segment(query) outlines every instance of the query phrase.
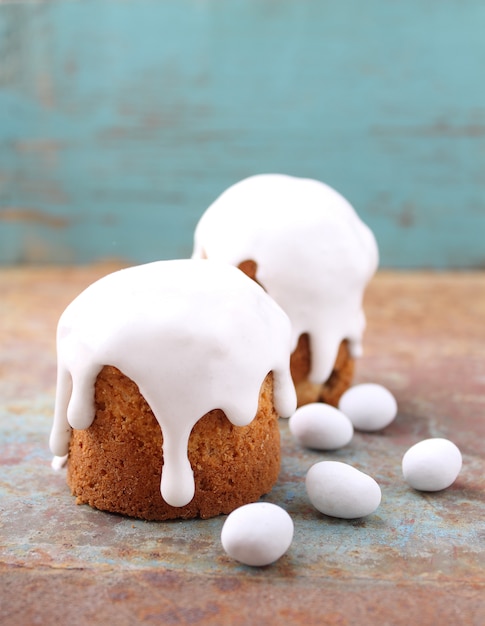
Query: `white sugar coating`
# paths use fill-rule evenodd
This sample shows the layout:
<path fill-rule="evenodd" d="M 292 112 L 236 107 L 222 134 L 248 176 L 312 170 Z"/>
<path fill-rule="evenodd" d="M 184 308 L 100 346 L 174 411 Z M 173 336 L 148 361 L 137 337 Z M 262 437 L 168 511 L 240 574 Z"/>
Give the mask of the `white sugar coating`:
<path fill-rule="evenodd" d="M 193 258 L 207 258 L 226 262 L 237 266 L 245 261 L 254 261 L 257 266 L 256 279 L 289 316 L 292 326 L 292 345 L 294 350 L 300 336 L 306 332 L 309 336 L 312 356 L 309 380 L 313 383 L 320 383 L 330 377 L 341 341 L 348 340 L 352 357 L 360 357 L 365 320 L 362 304 L 364 289 L 378 266 L 378 249 L 373 233 L 362 221 L 348 201 L 334 189 L 320 181 L 279 174 L 260 174 L 242 180 L 225 190 L 203 214 L 195 230 Z"/>
<path fill-rule="evenodd" d="M 218 407 L 235 426 L 248 425 L 256 415 L 261 385 L 269 372 L 273 372 L 275 409 L 282 416 L 290 416 L 296 408 L 296 397 L 289 366 L 291 329 L 288 317 L 262 288 L 233 266 L 213 261 L 175 260 L 156 262 L 130 268 L 107 275 L 87 288 L 66 309 L 59 320 L 57 336 L 58 371 L 54 421 L 50 438 L 51 451 L 58 457 L 68 453 L 71 428 L 88 429 L 95 416 L 94 391 L 96 378 L 105 364 L 116 367 L 136 384 L 159 422 L 163 435 L 163 470 L 161 476 L 161 494 L 168 504 L 179 507 L 188 504 L 194 495 L 195 485 L 187 449 L 191 429 L 203 415 Z"/>
<path fill-rule="evenodd" d="M 378 507 L 381 501 L 381 490 L 378 484 L 373 478 L 348 464 L 334 461 L 322 461 L 312 466 L 306 474 L 306 489 L 310 501 L 317 510 L 326 515 L 339 518 L 350 519 L 364 517 L 374 512 Z"/>
<path fill-rule="evenodd" d="M 288 550 L 293 540 L 294 524 L 289 514 L 281 507 L 272 503 L 258 502 L 242 506 L 232 512 L 227 518 L 223 526 L 221 534 L 221 542 L 225 551 L 229 556 L 246 565 L 253 566 L 264 566 L 275 562 Z"/>
<path fill-rule="evenodd" d="M 419 442 L 412 446 L 404 455 L 402 461 L 402 470 L 405 481 L 416 490 L 427 491 L 438 491 L 448 488 L 456 479 L 462 467 L 462 456 L 458 447 L 452 441 L 442 438 L 430 438 Z"/>
<path fill-rule="evenodd" d="M 366 431 L 370 432 L 380 430 L 388 426 L 396 417 L 398 408 L 396 400 L 392 393 L 382 385 L 371 383 L 366 383 L 353 386 L 345 392 L 340 399 L 338 407 L 344 414 L 348 416 L 356 430 Z"/>
<path fill-rule="evenodd" d="M 343 447 L 351 441 L 354 431 L 352 423 L 348 417 L 339 410 L 332 406 L 324 403 L 311 403 L 301 407 L 289 418 L 289 428 L 291 433 L 300 444 L 309 448 L 323 450 L 334 450 Z"/>
<path fill-rule="evenodd" d="M 58 471 L 65 467 L 67 463 L 68 458 L 68 454 L 63 456 L 54 456 L 51 462 L 51 466 L 53 470 Z"/>

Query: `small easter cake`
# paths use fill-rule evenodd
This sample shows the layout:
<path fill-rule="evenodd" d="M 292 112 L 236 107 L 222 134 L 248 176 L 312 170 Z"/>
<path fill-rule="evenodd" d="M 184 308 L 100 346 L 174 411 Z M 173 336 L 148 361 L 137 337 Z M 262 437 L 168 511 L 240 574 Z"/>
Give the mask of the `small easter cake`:
<path fill-rule="evenodd" d="M 152 262 L 109 274 L 86 289 L 66 309 L 59 320 L 57 338 L 58 368 L 55 416 L 49 444 L 54 455 L 67 457 L 67 482 L 78 503 L 86 503 L 99 509 L 150 520 L 200 517 L 205 518 L 229 512 L 266 494 L 276 481 L 280 465 L 279 416 L 290 416 L 297 404 L 290 372 L 291 322 L 277 303 L 258 285 L 233 266 L 215 261 L 184 260 Z"/>
<path fill-rule="evenodd" d="M 242 180 L 224 191 L 203 214 L 195 230 L 193 258 L 222 261 L 238 267 L 261 285 L 289 316 L 292 327 L 292 345 L 291 370 L 298 397 L 298 405 L 321 401 L 337 406 L 340 397 L 352 382 L 355 360 L 361 354 L 365 319 L 363 305 L 364 290 L 378 266 L 378 249 L 373 233 L 362 221 L 348 201 L 332 188 L 319 181 L 278 174 L 262 174 Z"/>

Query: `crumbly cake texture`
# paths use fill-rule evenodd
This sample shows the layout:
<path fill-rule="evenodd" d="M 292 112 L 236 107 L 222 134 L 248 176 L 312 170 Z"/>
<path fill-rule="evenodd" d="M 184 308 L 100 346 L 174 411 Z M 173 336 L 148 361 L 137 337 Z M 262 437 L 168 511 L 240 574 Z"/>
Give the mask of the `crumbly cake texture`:
<path fill-rule="evenodd" d="M 189 439 L 188 456 L 194 472 L 195 494 L 191 502 L 181 508 L 167 505 L 160 493 L 160 475 L 163 470 L 162 433 L 156 418 L 135 383 L 113 366 L 105 366 L 97 377 L 95 388 L 95 418 L 91 426 L 84 430 L 73 430 L 70 441 L 67 476 L 68 484 L 78 504 L 88 504 L 95 508 L 147 520 L 187 519 L 196 517 L 207 518 L 228 513 L 240 506 L 257 500 L 271 489 L 277 479 L 280 466 L 280 440 L 278 418 L 273 401 L 273 376 L 269 373 L 261 387 L 257 416 L 248 426 L 234 426 L 219 409 L 211 410 L 195 424 Z"/>
<path fill-rule="evenodd" d="M 315 402 L 322 402 L 337 407 L 341 396 L 351 385 L 353 379 L 355 367 L 355 360 L 351 354 L 348 342 L 345 340 L 341 342 L 332 372 L 326 381 L 322 383 L 314 383 L 309 380 L 309 375 L 311 368 L 311 347 L 308 332 L 299 336 L 297 346 L 291 355 L 290 364 L 291 375 L 295 386 L 298 407 Z M 257 264 L 251 260 L 246 260 L 238 266 L 248 277 L 257 282 Z"/>
<path fill-rule="evenodd" d="M 355 367 L 355 360 L 350 353 L 347 341 L 343 341 L 340 345 L 336 360 L 330 377 L 323 384 L 313 383 L 308 379 L 311 361 L 311 352 L 308 334 L 302 334 L 299 339 L 297 347 L 291 356 L 290 365 L 292 375 L 296 390 L 298 406 L 316 402 L 322 402 L 337 407 L 341 396 L 351 385 Z"/>

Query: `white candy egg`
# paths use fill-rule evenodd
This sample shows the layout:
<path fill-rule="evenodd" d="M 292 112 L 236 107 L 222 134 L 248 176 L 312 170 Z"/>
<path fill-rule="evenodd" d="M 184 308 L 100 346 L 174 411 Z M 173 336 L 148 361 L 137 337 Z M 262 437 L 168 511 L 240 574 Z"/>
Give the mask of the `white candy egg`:
<path fill-rule="evenodd" d="M 301 407 L 289 418 L 289 428 L 291 433 L 300 444 L 309 448 L 321 450 L 334 450 L 343 447 L 351 441 L 353 434 L 353 425 L 349 418 L 333 406 L 322 403 L 311 403 Z"/>
<path fill-rule="evenodd" d="M 363 517 L 371 514 L 377 509 L 381 501 L 381 489 L 375 480 L 368 475 L 345 463 L 332 461 L 323 461 L 312 466 L 307 473 L 306 480 L 306 488 L 310 501 L 316 509 L 327 515 L 340 518 L 349 519 Z"/>
<path fill-rule="evenodd" d="M 292 543 L 294 528 L 293 520 L 284 509 L 274 504 L 262 502 L 258 502 L 242 506 L 230 513 L 223 526 L 221 534 L 221 540 L 223 548 L 229 556 L 244 564 L 252 566 L 265 566 L 277 561 L 288 549 Z"/>
<path fill-rule="evenodd" d="M 427 491 L 436 491 L 446 489 L 455 481 L 462 467 L 462 456 L 460 451 L 454 443 L 444 438 L 430 438 L 413 445 L 404 455 L 402 461 L 402 470 L 405 481 L 416 490 Z"/>
<path fill-rule="evenodd" d="M 384 428 L 392 422 L 397 414 L 397 402 L 391 392 L 381 385 L 370 383 L 353 386 L 347 390 L 342 396 L 339 402 L 339 408 L 344 414 L 348 416 L 356 430 L 367 431 L 376 431 Z"/>

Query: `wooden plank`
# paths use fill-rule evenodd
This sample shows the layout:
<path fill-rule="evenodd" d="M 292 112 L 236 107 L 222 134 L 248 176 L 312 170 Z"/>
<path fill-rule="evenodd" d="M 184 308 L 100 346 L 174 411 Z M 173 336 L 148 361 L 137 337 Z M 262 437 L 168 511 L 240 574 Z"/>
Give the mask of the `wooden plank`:
<path fill-rule="evenodd" d="M 1 3 L 0 14 L 0 263 L 83 262 L 112 257 L 137 262 L 190 255 L 193 228 L 203 210 L 229 185 L 255 172 L 276 171 L 322 179 L 346 195 L 377 234 L 384 267 L 479 267 L 484 265 L 485 201 L 485 5 L 479 0 L 448 0 L 436 4 L 417 0 L 402 3 L 350 0 L 340 2 L 249 0 L 199 0 L 66 2 L 66 1 Z"/>

